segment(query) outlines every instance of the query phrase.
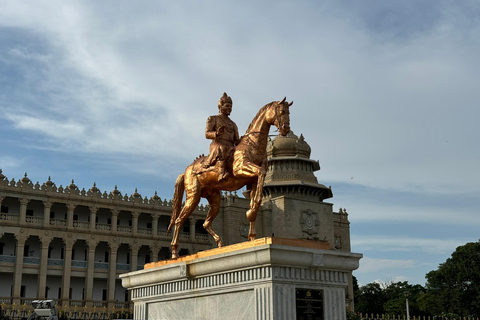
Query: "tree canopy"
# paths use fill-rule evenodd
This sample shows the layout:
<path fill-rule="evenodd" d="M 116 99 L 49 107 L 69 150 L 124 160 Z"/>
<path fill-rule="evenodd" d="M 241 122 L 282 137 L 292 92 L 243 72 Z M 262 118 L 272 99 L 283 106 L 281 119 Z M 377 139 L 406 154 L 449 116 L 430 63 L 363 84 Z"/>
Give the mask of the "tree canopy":
<path fill-rule="evenodd" d="M 445 263 L 440 264 L 438 269 L 427 273 L 426 277 L 427 281 L 426 286 L 429 295 L 428 300 L 434 302 L 437 313 L 441 309 L 445 312 L 457 314 L 463 316 L 480 316 L 480 242 L 468 243 L 457 248 L 452 254 L 451 258 L 447 259 Z"/>
<path fill-rule="evenodd" d="M 427 273 L 426 278 L 427 282 L 425 287 L 418 284 L 412 286 L 407 282 L 371 283 L 355 288 L 355 311 L 363 313 L 405 315 L 406 298 L 408 295 L 410 314 L 419 316 L 426 315 L 436 316 L 449 314 L 465 317 L 480 317 L 480 241 L 466 244 L 457 248 L 445 262 L 439 265 L 438 269 Z"/>

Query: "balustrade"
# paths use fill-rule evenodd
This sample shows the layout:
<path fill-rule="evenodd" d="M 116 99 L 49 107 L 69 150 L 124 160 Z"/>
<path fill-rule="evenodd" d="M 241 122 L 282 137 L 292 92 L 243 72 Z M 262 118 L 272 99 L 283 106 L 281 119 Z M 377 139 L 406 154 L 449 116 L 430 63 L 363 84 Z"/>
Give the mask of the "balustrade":
<path fill-rule="evenodd" d="M 208 241 L 210 236 L 207 234 L 197 234 L 199 233 L 195 234 L 195 239 L 203 241 Z"/>
<path fill-rule="evenodd" d="M 71 263 L 71 267 L 83 268 L 87 268 L 87 261 L 77 260 L 72 260 Z"/>
<path fill-rule="evenodd" d="M 40 263 L 40 257 L 25 257 L 23 258 L 23 262 L 24 264 L 39 265 Z"/>
<path fill-rule="evenodd" d="M 128 226 L 117 226 L 117 231 L 122 232 L 126 232 L 131 233 L 132 231 L 132 227 Z"/>
<path fill-rule="evenodd" d="M 67 221 L 66 220 L 58 219 L 52 219 L 54 218 L 50 219 L 50 225 L 57 226 L 65 226 L 67 225 Z"/>
<path fill-rule="evenodd" d="M 180 232 L 179 238 L 180 236 L 180 238 L 189 239 L 190 237 L 190 233 L 184 232 Z"/>
<path fill-rule="evenodd" d="M 3 213 L 1 214 L 0 215 L 0 220 L 11 221 L 17 221 L 19 220 L 19 216 L 17 215 L 11 215 Z"/>
<path fill-rule="evenodd" d="M 126 264 L 118 263 L 116 265 L 116 270 L 125 271 L 130 271 L 130 264 Z"/>
<path fill-rule="evenodd" d="M 88 228 L 90 227 L 90 223 L 85 221 L 73 221 L 73 226 L 79 228 Z"/>
<path fill-rule="evenodd" d="M 101 262 L 94 262 L 94 269 L 104 269 L 108 270 L 109 268 L 109 263 Z"/>
<path fill-rule="evenodd" d="M 82 300 L 69 300 L 69 305 L 72 307 L 83 307 L 85 304 L 86 303 Z"/>
<path fill-rule="evenodd" d="M 138 233 L 143 234 L 151 235 L 152 233 L 152 229 L 150 228 L 138 228 Z"/>
<path fill-rule="evenodd" d="M 165 230 L 158 230 L 158 232 L 157 232 L 159 236 L 167 236 L 167 231 Z"/>
<path fill-rule="evenodd" d="M 30 305 L 33 303 L 31 302 L 37 299 L 35 298 L 21 298 L 20 300 L 20 304 L 25 305 Z"/>
<path fill-rule="evenodd" d="M 12 299 L 14 298 L 10 297 L 0 297 L 0 304 L 4 304 L 8 305 L 12 304 Z"/>
<path fill-rule="evenodd" d="M 107 224 L 105 224 L 97 223 L 96 225 L 96 229 L 99 230 L 110 231 L 111 229 L 111 225 Z"/>
<path fill-rule="evenodd" d="M 43 224 L 43 217 L 27 216 L 26 217 L 26 222 L 28 223 L 39 224 Z"/>
<path fill-rule="evenodd" d="M 60 259 L 48 259 L 47 265 L 49 266 L 53 266 L 62 267 L 64 266 L 64 260 Z"/>
<path fill-rule="evenodd" d="M 17 256 L 10 256 L 4 255 L 0 255 L 0 262 L 5 263 L 15 263 L 16 257 Z"/>

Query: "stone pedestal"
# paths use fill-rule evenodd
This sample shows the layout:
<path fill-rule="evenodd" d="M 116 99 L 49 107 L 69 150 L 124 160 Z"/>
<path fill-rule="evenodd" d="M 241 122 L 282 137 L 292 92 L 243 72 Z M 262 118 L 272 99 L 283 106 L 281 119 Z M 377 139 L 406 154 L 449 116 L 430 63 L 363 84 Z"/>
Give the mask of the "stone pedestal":
<path fill-rule="evenodd" d="M 361 254 L 332 251 L 328 242 L 317 242 L 276 238 L 263 238 L 257 240 L 206 251 L 174 260 L 168 260 L 147 264 L 143 270 L 121 275 L 122 285 L 131 291 L 131 296 L 134 303 L 134 319 L 183 319 L 269 319 L 302 320 L 313 319 L 334 320 L 346 318 L 345 296 L 351 271 L 358 267 Z"/>

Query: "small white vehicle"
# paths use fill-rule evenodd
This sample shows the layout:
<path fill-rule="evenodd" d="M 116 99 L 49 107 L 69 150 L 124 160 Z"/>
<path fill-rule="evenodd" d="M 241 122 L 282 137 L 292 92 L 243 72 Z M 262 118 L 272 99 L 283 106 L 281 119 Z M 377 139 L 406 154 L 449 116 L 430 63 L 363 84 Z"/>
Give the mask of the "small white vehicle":
<path fill-rule="evenodd" d="M 29 316 L 27 320 L 58 320 L 58 319 L 55 307 L 56 302 L 53 300 L 35 300 L 31 302 L 34 309 L 34 312 Z"/>

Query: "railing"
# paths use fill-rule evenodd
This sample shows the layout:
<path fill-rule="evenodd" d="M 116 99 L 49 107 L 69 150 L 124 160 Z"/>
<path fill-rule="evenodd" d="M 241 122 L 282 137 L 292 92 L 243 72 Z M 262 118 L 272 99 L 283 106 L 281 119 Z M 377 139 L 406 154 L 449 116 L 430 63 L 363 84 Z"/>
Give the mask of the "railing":
<path fill-rule="evenodd" d="M 40 263 L 40 258 L 38 257 L 24 257 L 23 259 L 23 263 L 26 264 L 39 265 Z"/>
<path fill-rule="evenodd" d="M 130 271 L 130 264 L 126 264 L 118 263 L 116 265 L 116 270 L 125 271 Z"/>
<path fill-rule="evenodd" d="M 117 226 L 117 231 L 122 232 L 126 232 L 131 233 L 132 231 L 132 227 L 128 226 Z"/>
<path fill-rule="evenodd" d="M 105 301 L 93 301 L 92 303 L 93 307 L 105 307 L 107 306 L 107 302 Z"/>
<path fill-rule="evenodd" d="M 109 263 L 99 262 L 94 262 L 94 269 L 109 269 Z"/>
<path fill-rule="evenodd" d="M 64 265 L 64 260 L 60 259 L 48 259 L 47 264 L 48 266 L 52 266 L 63 267 Z"/>
<path fill-rule="evenodd" d="M 90 223 L 85 221 L 73 221 L 73 226 L 75 227 L 84 228 L 88 228 L 90 227 Z"/>
<path fill-rule="evenodd" d="M 83 300 L 66 300 L 54 299 L 56 303 L 55 309 L 58 317 L 69 320 L 78 319 L 102 320 L 111 319 L 133 319 L 133 305 L 127 302 L 112 301 L 113 305 L 110 309 L 107 309 L 109 302 L 105 301 L 89 301 L 92 303 L 92 307 L 86 307 L 87 301 Z M 31 303 L 36 298 L 21 298 L 20 305 L 13 304 L 13 299 L 9 297 L 0 297 L 1 306 L 0 311 L 0 319 L 21 320 L 25 320 L 32 314 L 33 310 Z M 63 307 L 62 303 L 67 303 Z"/>
<path fill-rule="evenodd" d="M 204 241 L 208 241 L 209 239 L 209 234 L 204 234 L 196 233 L 195 235 L 195 239 Z"/>
<path fill-rule="evenodd" d="M 5 304 L 7 305 L 12 304 L 12 297 L 0 297 L 0 304 Z"/>
<path fill-rule="evenodd" d="M 167 236 L 167 231 L 165 230 L 158 230 L 157 233 L 159 236 Z"/>
<path fill-rule="evenodd" d="M 70 300 L 69 303 L 70 306 L 73 307 L 83 307 L 85 304 L 86 303 L 82 300 Z"/>
<path fill-rule="evenodd" d="M 130 306 L 130 302 L 120 302 L 116 301 L 114 305 L 115 309 L 126 309 L 128 310 Z"/>
<path fill-rule="evenodd" d="M 189 239 L 190 237 L 190 233 L 182 232 L 180 232 L 179 236 L 180 238 Z"/>
<path fill-rule="evenodd" d="M 21 298 L 20 300 L 20 304 L 25 305 L 31 305 L 32 301 L 37 300 L 34 298 Z"/>
<path fill-rule="evenodd" d="M 67 225 L 67 221 L 66 220 L 58 219 L 52 219 L 54 218 L 50 219 L 50 225 L 57 226 L 65 226 Z"/>
<path fill-rule="evenodd" d="M 71 266 L 74 267 L 83 268 L 87 268 L 87 261 L 76 260 L 72 260 L 71 262 Z"/>
<path fill-rule="evenodd" d="M 0 255 L 0 262 L 9 263 L 15 263 L 16 257 L 17 256 L 10 256 L 4 255 Z"/>
<path fill-rule="evenodd" d="M 26 222 L 28 223 L 39 224 L 43 224 L 43 217 L 27 216 L 26 218 Z"/>
<path fill-rule="evenodd" d="M 19 216 L 17 215 L 11 215 L 3 213 L 1 214 L 0 215 L 0 220 L 13 221 L 17 221 L 19 220 Z"/>
<path fill-rule="evenodd" d="M 404 315 L 391 315 L 381 314 L 383 315 L 377 314 L 369 314 L 355 313 L 355 319 L 364 320 L 405 320 L 408 318 Z M 410 316 L 410 320 L 447 320 L 458 319 L 446 316 Z M 476 317 L 462 317 L 461 320 L 479 320 L 480 318 Z"/>
<path fill-rule="evenodd" d="M 97 223 L 96 225 L 96 229 L 98 230 L 102 230 L 109 231 L 111 230 L 111 225 L 107 224 L 105 224 Z"/>
<path fill-rule="evenodd" d="M 152 229 L 150 228 L 138 228 L 138 233 L 143 234 L 151 235 L 152 233 Z"/>

